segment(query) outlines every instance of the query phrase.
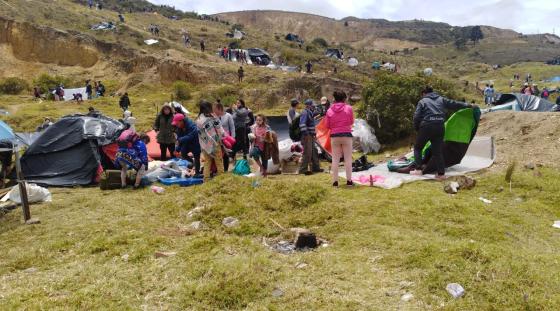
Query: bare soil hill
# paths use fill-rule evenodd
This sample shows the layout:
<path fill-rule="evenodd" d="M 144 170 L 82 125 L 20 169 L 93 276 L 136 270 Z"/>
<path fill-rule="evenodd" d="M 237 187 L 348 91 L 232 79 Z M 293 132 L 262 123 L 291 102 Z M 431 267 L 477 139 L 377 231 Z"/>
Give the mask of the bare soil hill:
<path fill-rule="evenodd" d="M 560 153 L 560 113 L 513 112 L 511 111 L 499 111 L 483 115 L 479 128 L 478 135 L 491 136 L 495 138 L 497 150 L 497 156 L 496 167 L 501 168 L 516 160 L 521 166 L 531 163 L 535 165 L 539 164 L 559 168 L 560 164 L 557 157 Z"/>

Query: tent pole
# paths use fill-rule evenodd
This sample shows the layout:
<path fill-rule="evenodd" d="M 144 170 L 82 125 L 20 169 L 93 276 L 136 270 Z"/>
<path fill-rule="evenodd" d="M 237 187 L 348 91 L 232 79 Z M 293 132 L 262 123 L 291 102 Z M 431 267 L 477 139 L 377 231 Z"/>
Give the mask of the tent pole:
<path fill-rule="evenodd" d="M 31 215 L 29 207 L 26 185 L 23 174 L 22 175 L 20 160 L 20 156 L 19 152 L 20 152 L 19 146 L 16 146 L 15 150 L 16 162 L 16 170 L 21 199 L 22 203 L 22 207 L 24 219 L 25 223 L 31 219 Z"/>

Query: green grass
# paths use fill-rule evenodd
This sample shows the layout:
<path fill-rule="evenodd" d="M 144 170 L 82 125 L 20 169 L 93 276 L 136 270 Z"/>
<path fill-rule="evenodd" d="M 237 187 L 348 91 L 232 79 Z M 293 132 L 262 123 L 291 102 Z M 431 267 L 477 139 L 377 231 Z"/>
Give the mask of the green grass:
<path fill-rule="evenodd" d="M 308 309 L 339 310 L 346 309 L 377 310 L 398 309 L 493 310 L 515 309 L 538 310 L 552 309 L 560 303 L 557 253 L 560 232 L 550 226 L 560 217 L 558 188 L 559 172 L 543 168 L 543 177 L 536 177 L 528 172 L 517 172 L 512 193 L 498 189 L 505 185 L 503 173 L 486 173 L 477 177 L 479 183 L 475 189 L 450 196 L 444 193 L 439 182 L 419 182 L 390 191 L 365 187 L 331 190 L 327 174 L 310 177 L 271 177 L 258 188 L 253 188 L 249 179 L 225 175 L 206 185 L 193 188 L 166 188 L 166 195 L 158 196 L 147 190 L 102 192 L 95 188 L 53 189 L 53 203 L 32 206 L 32 215 L 41 219 L 42 224 L 34 226 L 20 225 L 20 211 L 14 211 L 0 219 L 0 239 L 5 250 L 0 261 L 0 309 L 79 309 L 186 309 L 209 310 L 221 309 L 280 310 Z M 274 253 L 262 245 L 262 238 L 281 238 L 287 236 L 271 220 L 285 227 L 307 227 L 329 242 L 329 246 L 315 251 L 288 256 Z M 453 301 L 445 291 L 446 283 L 461 283 L 467 292 L 464 298 Z M 239 227 L 229 229 L 221 226 L 221 220 L 229 215 L 241 220 Z M 208 228 L 199 232 L 182 229 L 194 220 L 202 220 Z M 155 259 L 155 251 L 172 251 L 178 254 L 174 257 Z M 191 220 L 186 213 L 197 206 L 206 206 L 203 211 Z M 400 302 L 400 296 L 406 292 L 414 293 L 415 299 L 408 303 Z M 284 297 L 274 297 L 271 292 L 276 288 L 283 289 Z M 494 201 L 487 206 L 478 200 L 479 195 Z M 38 270 L 33 273 L 23 272 L 32 266 Z M 309 264 L 303 269 L 296 269 L 298 263 Z"/>

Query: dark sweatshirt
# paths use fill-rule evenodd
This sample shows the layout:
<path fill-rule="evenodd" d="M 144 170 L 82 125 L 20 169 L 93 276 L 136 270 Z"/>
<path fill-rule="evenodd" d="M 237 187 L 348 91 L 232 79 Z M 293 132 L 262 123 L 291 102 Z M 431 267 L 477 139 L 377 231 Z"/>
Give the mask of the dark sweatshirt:
<path fill-rule="evenodd" d="M 425 95 L 418 103 L 413 119 L 414 127 L 417 130 L 423 126 L 430 124 L 444 123 L 446 118 L 446 110 L 455 110 L 472 107 L 471 105 L 464 103 L 451 100 L 443 97 L 434 92 Z"/>

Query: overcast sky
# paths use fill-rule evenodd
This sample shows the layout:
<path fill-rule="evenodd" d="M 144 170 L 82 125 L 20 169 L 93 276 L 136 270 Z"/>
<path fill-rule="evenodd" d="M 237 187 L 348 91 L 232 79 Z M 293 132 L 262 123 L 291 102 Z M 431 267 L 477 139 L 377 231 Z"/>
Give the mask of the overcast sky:
<path fill-rule="evenodd" d="M 523 33 L 552 32 L 556 27 L 556 34 L 560 34 L 560 0 L 427 0 L 299 0 L 232 0 L 148 0 L 153 3 L 173 5 L 177 8 L 186 11 L 193 11 L 203 14 L 211 14 L 223 12 L 246 10 L 266 10 L 270 9 L 310 13 L 339 19 L 349 16 L 353 16 L 361 18 L 382 18 L 395 21 L 399 20 L 422 19 L 426 20 L 446 22 L 456 26 L 473 25 L 488 25 L 516 30 Z"/>

